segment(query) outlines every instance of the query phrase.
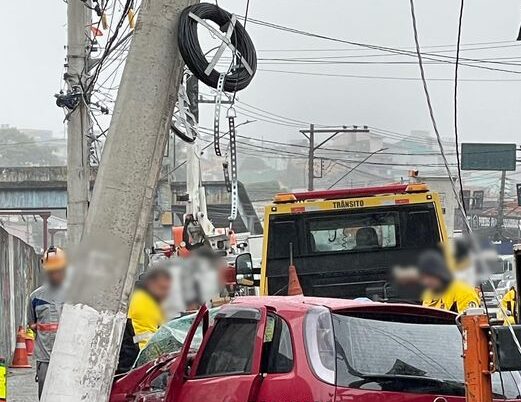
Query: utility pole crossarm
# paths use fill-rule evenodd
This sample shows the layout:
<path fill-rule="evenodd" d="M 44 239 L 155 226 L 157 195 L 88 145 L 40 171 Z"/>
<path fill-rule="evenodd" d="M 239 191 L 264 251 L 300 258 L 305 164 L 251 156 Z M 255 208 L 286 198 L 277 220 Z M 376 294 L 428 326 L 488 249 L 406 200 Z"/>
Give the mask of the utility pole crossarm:
<path fill-rule="evenodd" d="M 335 137 L 341 132 L 339 131 L 336 132 L 328 137 L 327 139 L 323 141 L 319 144 L 314 147 L 314 149 L 315 151 L 319 149 L 322 146 Z"/>
<path fill-rule="evenodd" d="M 314 133 L 319 134 L 323 133 L 325 134 L 334 132 L 343 133 L 368 133 L 371 131 L 367 128 L 360 128 L 355 127 L 351 128 L 344 128 L 318 129 L 314 129 Z M 310 130 L 301 130 L 300 132 L 304 134 L 309 133 Z"/>

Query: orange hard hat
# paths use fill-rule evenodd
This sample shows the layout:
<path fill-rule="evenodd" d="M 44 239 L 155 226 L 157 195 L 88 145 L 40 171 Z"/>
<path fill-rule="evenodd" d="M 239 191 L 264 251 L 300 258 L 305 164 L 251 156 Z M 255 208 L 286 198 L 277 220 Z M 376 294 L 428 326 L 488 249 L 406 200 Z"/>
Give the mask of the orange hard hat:
<path fill-rule="evenodd" d="M 53 271 L 61 270 L 65 269 L 67 265 L 67 261 L 65 252 L 60 248 L 51 246 L 45 251 L 41 260 L 42 266 L 44 270 L 48 272 Z"/>

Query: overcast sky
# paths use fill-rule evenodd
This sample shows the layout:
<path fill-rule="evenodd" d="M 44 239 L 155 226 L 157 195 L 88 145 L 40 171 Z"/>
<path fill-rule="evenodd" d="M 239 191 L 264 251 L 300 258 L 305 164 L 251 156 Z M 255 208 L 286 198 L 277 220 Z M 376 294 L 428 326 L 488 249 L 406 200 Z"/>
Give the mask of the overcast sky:
<path fill-rule="evenodd" d="M 270 65 L 259 63 L 259 70 L 251 86 L 238 95 L 239 100 L 283 116 L 321 124 L 363 124 L 404 133 L 431 128 L 420 80 L 392 80 L 300 75 L 262 71 L 268 69 L 327 74 L 419 78 L 416 64 L 396 64 Z M 3 57 L 0 67 L 0 122 L 20 127 L 49 129 L 63 134 L 63 112 L 55 106 L 53 95 L 60 89 L 64 57 L 66 5 L 62 0 L 18 0 L 3 3 L 2 13 L 5 17 L 0 26 L 0 53 Z M 413 42 L 408 0 L 250 0 L 250 17 L 350 41 L 411 49 Z M 460 131 L 464 141 L 491 141 L 520 142 L 521 114 L 521 75 L 461 67 L 460 78 L 498 81 L 461 81 L 460 86 Z M 463 26 L 463 44 L 512 41 L 516 38 L 521 20 L 521 1 L 472 0 L 466 2 Z M 350 46 L 273 30 L 248 23 L 247 27 L 261 58 L 373 55 L 380 53 L 374 50 L 362 51 Z M 426 46 L 450 45 L 446 48 L 430 48 L 425 51 L 450 49 L 456 42 L 459 0 L 416 0 L 421 45 Z M 453 81 L 429 81 L 436 114 L 443 137 L 452 137 L 452 101 Z M 296 128 L 261 122 L 244 127 L 243 133 L 264 137 L 294 139 L 299 135 Z M 520 57 L 517 62 L 521 63 L 521 47 L 514 42 L 482 45 L 486 47 L 504 46 L 500 48 L 461 52 L 463 57 L 476 58 Z M 453 65 L 428 65 L 427 73 L 430 78 L 453 78 Z M 244 14 L 245 0 L 219 0 L 221 6 L 238 14 Z M 201 126 L 212 126 L 210 106 L 203 106 Z M 354 60 L 375 61 L 415 61 L 409 58 L 371 57 Z M 335 49 L 335 52 L 278 51 L 282 50 Z M 521 70 L 517 66 L 489 65 L 493 67 Z M 247 119 L 238 112 L 239 121 Z"/>

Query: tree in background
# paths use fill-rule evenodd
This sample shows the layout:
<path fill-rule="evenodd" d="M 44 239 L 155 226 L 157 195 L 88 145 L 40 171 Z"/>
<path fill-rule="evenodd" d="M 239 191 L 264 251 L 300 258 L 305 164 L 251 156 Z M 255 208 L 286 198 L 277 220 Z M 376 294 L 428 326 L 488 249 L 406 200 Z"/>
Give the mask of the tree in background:
<path fill-rule="evenodd" d="M 53 140 L 39 141 L 32 138 L 12 126 L 7 128 L 0 128 L 0 167 L 37 166 L 56 166 L 64 164 L 64 160 L 55 154 L 57 147 L 53 144 Z"/>

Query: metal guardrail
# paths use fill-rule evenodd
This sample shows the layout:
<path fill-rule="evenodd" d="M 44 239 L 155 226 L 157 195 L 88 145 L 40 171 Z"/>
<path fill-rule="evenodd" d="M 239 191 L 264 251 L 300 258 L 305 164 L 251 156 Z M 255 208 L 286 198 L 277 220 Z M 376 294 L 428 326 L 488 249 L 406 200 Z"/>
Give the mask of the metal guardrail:
<path fill-rule="evenodd" d="M 0 227 L 0 343 L 0 357 L 4 357 L 8 365 L 15 348 L 17 327 L 21 325 L 26 326 L 27 322 L 26 311 L 27 301 L 30 294 L 37 286 L 40 281 L 39 268 L 39 258 L 33 248 L 18 238 L 7 233 L 4 229 Z"/>

